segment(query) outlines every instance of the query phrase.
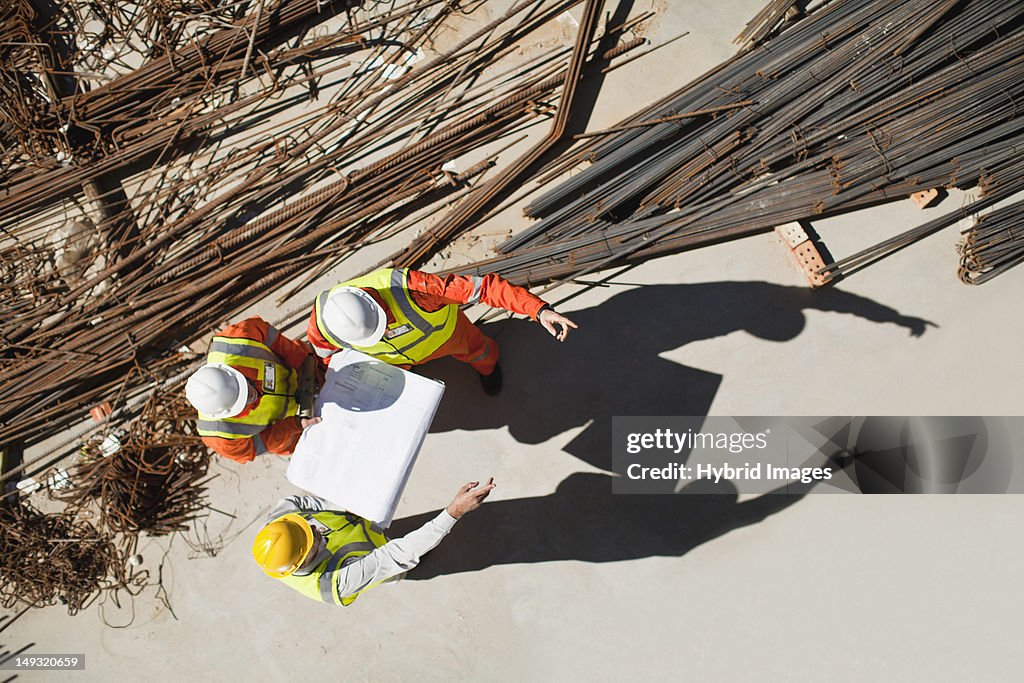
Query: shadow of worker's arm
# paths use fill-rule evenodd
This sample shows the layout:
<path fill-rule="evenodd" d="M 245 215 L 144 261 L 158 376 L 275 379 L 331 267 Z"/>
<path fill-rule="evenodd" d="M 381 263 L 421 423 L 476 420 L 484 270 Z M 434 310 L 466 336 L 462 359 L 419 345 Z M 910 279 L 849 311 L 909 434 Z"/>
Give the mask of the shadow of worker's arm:
<path fill-rule="evenodd" d="M 575 473 L 562 482 L 552 495 L 489 502 L 457 524 L 448 538 L 424 558 L 422 564 L 408 573 L 408 579 L 423 580 L 446 574 L 477 571 L 496 565 L 561 561 L 610 562 L 658 556 L 679 558 L 695 547 L 739 527 L 754 524 L 800 500 L 810 487 L 781 487 L 790 493 L 771 493 L 738 504 L 738 492 L 733 482 L 723 482 L 718 488 L 680 494 L 634 495 L 611 494 L 612 476 L 600 473 Z M 397 535 L 430 519 L 434 512 L 395 521 L 390 535 Z"/>
<path fill-rule="evenodd" d="M 762 522 L 768 517 L 791 506 L 803 498 L 818 482 L 813 482 L 806 484 L 799 482 L 784 484 L 770 491 L 744 501 L 739 501 L 739 490 L 732 480 L 723 480 L 717 483 L 709 480 L 700 480 L 686 486 L 678 495 L 723 498 L 730 499 L 733 505 L 724 511 L 721 505 L 714 506 L 722 517 L 718 525 L 709 520 L 705 526 L 718 532 L 704 540 L 718 537 L 734 529 Z"/>
<path fill-rule="evenodd" d="M 792 505 L 803 498 L 820 484 L 827 484 L 827 479 L 813 479 L 806 482 L 801 480 L 787 483 L 756 497 L 736 504 L 734 513 L 731 520 L 732 524 L 731 529 L 761 522 L 768 517 Z M 800 467 L 820 467 L 828 470 L 834 474 L 843 470 L 850 462 L 849 458 L 842 453 L 827 458 L 824 463 L 808 461 Z M 735 492 L 739 491 L 730 480 L 727 484 Z M 713 482 L 705 482 L 713 486 Z"/>
<path fill-rule="evenodd" d="M 937 324 L 922 318 L 904 315 L 894 309 L 870 299 L 832 287 L 808 292 L 808 308 L 855 315 L 877 323 L 890 323 L 907 328 L 912 336 L 922 336 L 929 326 L 938 328 Z"/>

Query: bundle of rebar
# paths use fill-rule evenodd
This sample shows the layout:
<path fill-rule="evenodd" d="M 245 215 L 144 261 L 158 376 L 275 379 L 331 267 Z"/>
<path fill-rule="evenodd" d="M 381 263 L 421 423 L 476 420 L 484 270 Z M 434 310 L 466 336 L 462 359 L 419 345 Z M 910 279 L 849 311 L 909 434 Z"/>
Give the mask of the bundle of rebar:
<path fill-rule="evenodd" d="M 799 0 L 770 0 L 770 2 L 751 19 L 740 34 L 734 39 L 734 43 L 755 45 L 763 42 L 769 37 L 778 32 L 786 21 L 791 21 L 800 15 L 804 11 L 802 5 L 810 4 Z"/>
<path fill-rule="evenodd" d="M 634 263 L 659 255 L 763 232 L 792 221 L 817 219 L 905 197 L 922 188 L 979 186 L 986 202 L 1008 197 L 1021 185 L 1018 160 L 1024 141 L 1024 118 L 1018 115 L 1024 91 L 1024 4 L 985 0 L 933 3 L 922 0 L 835 0 L 786 25 L 760 47 L 744 50 L 693 82 L 612 128 L 617 132 L 586 139 L 577 150 L 547 167 L 547 177 L 590 161 L 589 167 L 529 203 L 524 212 L 541 220 L 498 247 L 502 255 L 457 270 L 499 273 L 520 284 L 557 282 L 616 265 Z M 833 276 L 844 272 L 840 264 L 825 274 Z M 911 234 L 911 242 L 935 230 Z"/>
<path fill-rule="evenodd" d="M 1024 262 L 1024 201 L 1019 201 L 977 217 L 973 225 L 964 231 L 958 248 L 960 255 L 959 277 L 965 284 L 980 285 Z"/>

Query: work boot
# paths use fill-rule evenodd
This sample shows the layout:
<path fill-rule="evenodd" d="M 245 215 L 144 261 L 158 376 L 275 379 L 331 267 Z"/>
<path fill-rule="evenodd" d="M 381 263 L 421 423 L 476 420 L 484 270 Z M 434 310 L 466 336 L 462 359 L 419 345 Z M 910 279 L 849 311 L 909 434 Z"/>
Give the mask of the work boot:
<path fill-rule="evenodd" d="M 482 388 L 487 395 L 494 396 L 500 393 L 503 383 L 503 379 L 500 364 L 496 364 L 491 374 L 487 375 L 480 374 L 479 376 Z"/>

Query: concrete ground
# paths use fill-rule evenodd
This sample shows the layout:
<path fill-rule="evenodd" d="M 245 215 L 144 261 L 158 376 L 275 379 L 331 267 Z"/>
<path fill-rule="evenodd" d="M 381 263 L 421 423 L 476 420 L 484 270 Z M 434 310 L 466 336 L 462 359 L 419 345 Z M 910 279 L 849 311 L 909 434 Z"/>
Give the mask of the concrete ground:
<path fill-rule="evenodd" d="M 533 323 L 514 319 L 487 325 L 503 347 L 506 387 L 501 397 L 486 399 L 468 368 L 443 360 L 424 369 L 449 387 L 398 511 L 395 530 L 411 527 L 445 504 L 462 482 L 494 476 L 499 485 L 485 506 L 462 521 L 412 578 L 367 592 L 348 610 L 317 604 L 266 578 L 252 562 L 248 547 L 264 512 L 281 496 L 296 492 L 284 479 L 285 459 L 265 459 L 246 466 L 216 461 L 209 501 L 225 514 L 211 513 L 190 540 L 143 539 L 140 550 L 151 573 L 161 565 L 171 612 L 148 592 L 118 607 L 108 600 L 71 619 L 59 608 L 32 611 L 0 636 L 8 651 L 35 642 L 35 653 L 86 653 L 86 672 L 23 674 L 24 680 L 277 680 L 428 681 L 479 680 L 1020 680 L 1024 597 L 1019 577 L 1024 561 L 1024 498 L 1017 496 L 774 496 L 746 501 L 727 496 L 611 496 L 609 435 L 612 415 L 867 415 L 1022 414 L 1018 355 L 1024 267 L 974 289 L 957 282 L 954 229 L 934 236 L 824 291 L 810 291 L 776 237 L 765 235 L 652 261 L 560 306 L 581 328 L 560 346 Z M 657 44 L 687 29 L 691 35 L 608 76 L 589 127 L 605 127 L 732 54 L 730 40 L 761 5 L 761 0 L 635 2 L 634 14 L 656 4 L 663 11 L 647 34 Z M 814 225 L 836 258 L 960 205 L 953 195 L 938 207 L 922 211 L 907 201 Z M 345 268 L 355 271 L 379 257 L 370 253 Z M 212 558 L 202 545 L 224 546 Z M 467 256 L 453 249 L 448 265 Z M 488 226 L 505 229 L 504 215 Z"/>

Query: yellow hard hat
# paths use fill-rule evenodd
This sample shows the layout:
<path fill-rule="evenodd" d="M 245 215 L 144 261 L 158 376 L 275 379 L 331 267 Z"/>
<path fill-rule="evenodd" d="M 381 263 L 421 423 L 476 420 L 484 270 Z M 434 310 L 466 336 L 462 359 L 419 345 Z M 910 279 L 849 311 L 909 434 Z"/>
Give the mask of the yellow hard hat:
<path fill-rule="evenodd" d="M 274 578 L 280 578 L 290 575 L 302 565 L 313 546 L 313 532 L 308 522 L 298 514 L 291 513 L 283 516 L 265 525 L 258 533 L 253 543 L 252 552 L 256 561 L 265 573 Z"/>

